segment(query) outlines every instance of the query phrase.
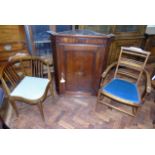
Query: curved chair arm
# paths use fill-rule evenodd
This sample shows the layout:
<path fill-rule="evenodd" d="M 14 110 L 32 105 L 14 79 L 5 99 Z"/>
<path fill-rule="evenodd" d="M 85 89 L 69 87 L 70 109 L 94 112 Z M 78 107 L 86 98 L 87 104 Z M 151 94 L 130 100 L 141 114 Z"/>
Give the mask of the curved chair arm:
<path fill-rule="evenodd" d="M 146 92 L 149 93 L 151 92 L 151 82 L 150 73 L 149 75 L 148 71 L 144 70 L 144 72 L 146 76 L 147 81 L 146 82 Z"/>
<path fill-rule="evenodd" d="M 16 56 L 11 59 L 10 58 L 10 62 L 14 63 L 19 62 L 21 63 L 21 66 L 24 73 L 26 74 L 24 68 L 22 61 L 23 62 L 24 61 L 39 60 L 41 61 L 43 65 L 45 65 L 47 69 L 48 79 L 51 80 L 52 80 L 52 78 L 50 72 L 50 63 L 47 61 L 37 56 L 27 55 L 23 55 L 21 56 Z"/>
<path fill-rule="evenodd" d="M 105 78 L 109 72 L 113 67 L 117 65 L 117 62 L 113 62 L 112 64 L 108 66 L 104 72 L 102 74 L 102 78 Z"/>
<path fill-rule="evenodd" d="M 45 60 L 41 58 L 35 57 L 41 60 L 45 65 L 50 66 L 50 62 L 49 64 L 48 60 Z"/>
<path fill-rule="evenodd" d="M 115 62 L 113 63 L 107 67 L 105 71 L 103 72 L 101 76 L 102 78 L 101 79 L 100 86 L 101 88 L 104 84 L 105 79 L 107 75 L 111 70 L 113 67 L 117 65 L 117 62 Z"/>

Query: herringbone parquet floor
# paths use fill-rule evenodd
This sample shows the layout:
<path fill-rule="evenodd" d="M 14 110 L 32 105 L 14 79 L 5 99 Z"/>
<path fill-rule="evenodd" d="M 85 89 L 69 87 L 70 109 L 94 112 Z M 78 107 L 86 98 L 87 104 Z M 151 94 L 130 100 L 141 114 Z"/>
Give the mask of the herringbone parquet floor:
<path fill-rule="evenodd" d="M 19 113 L 20 111 L 20 115 L 18 118 L 14 113 L 11 120 L 9 126 L 12 128 L 76 128 L 80 129 L 87 128 L 98 128 L 102 129 L 113 128 L 153 128 L 152 121 L 155 117 L 155 104 L 153 101 L 153 92 L 147 99 L 147 100 L 135 118 L 127 115 L 118 111 L 110 109 L 104 105 L 100 104 L 96 105 L 96 96 L 83 97 L 63 96 L 49 97 L 46 101 L 44 105 L 44 110 L 45 114 L 46 122 L 42 122 L 41 116 L 37 107 L 28 105 L 23 103 L 18 103 Z M 112 102 L 108 99 L 105 99 L 106 102 Z"/>

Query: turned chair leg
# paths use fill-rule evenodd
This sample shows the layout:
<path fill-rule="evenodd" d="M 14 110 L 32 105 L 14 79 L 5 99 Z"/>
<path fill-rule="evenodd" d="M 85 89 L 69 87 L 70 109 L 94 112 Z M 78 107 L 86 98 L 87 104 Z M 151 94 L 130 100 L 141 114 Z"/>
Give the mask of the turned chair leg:
<path fill-rule="evenodd" d="M 15 102 L 14 101 L 10 101 L 10 102 L 12 106 L 15 111 L 17 118 L 19 115 L 19 113 Z"/>
<path fill-rule="evenodd" d="M 38 104 L 37 104 L 41 114 L 41 116 L 43 120 L 44 122 L 45 120 L 43 108 L 43 103 L 41 102 Z"/>

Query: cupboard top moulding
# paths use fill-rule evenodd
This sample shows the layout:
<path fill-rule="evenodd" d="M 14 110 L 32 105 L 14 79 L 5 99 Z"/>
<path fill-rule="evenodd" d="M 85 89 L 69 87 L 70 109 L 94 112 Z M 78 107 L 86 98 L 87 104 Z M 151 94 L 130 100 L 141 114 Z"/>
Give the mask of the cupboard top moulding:
<path fill-rule="evenodd" d="M 109 48 L 111 41 L 114 36 L 112 34 L 110 35 L 106 35 L 98 33 L 93 31 L 87 30 L 73 30 L 71 31 L 66 31 L 59 33 L 51 33 L 51 36 L 53 48 L 54 63 L 55 71 L 56 87 L 59 94 L 67 93 L 76 94 L 91 94 L 95 95 L 96 94 L 99 87 L 99 83 L 101 74 L 105 68 L 106 67 L 108 52 L 109 52 Z"/>

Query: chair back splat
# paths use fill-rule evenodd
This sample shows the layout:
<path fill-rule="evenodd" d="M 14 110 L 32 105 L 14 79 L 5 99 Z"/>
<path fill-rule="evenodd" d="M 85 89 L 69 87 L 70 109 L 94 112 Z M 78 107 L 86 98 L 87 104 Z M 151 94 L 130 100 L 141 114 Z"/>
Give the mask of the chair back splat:
<path fill-rule="evenodd" d="M 32 76 L 41 77 L 43 77 L 43 65 L 42 61 L 38 60 L 31 60 Z"/>
<path fill-rule="evenodd" d="M 121 47 L 121 51 L 119 57 L 115 72 L 114 77 L 115 78 L 117 78 L 118 74 L 120 74 L 136 80 L 136 84 L 138 84 L 140 80 L 145 67 L 150 54 L 150 52 L 143 51 L 142 49 L 134 47 Z"/>
<path fill-rule="evenodd" d="M 25 75 L 28 75 L 36 77 L 40 77 L 44 78 L 42 77 L 51 70 L 49 70 L 49 66 L 48 62 L 47 62 L 40 58 L 35 56 L 23 56 L 25 57 L 20 57 L 16 58 L 16 57 L 11 59 L 10 62 L 14 63 L 15 64 L 19 63 L 19 65 L 17 67 L 17 72 L 21 72 Z"/>
<path fill-rule="evenodd" d="M 12 89 L 14 89 L 16 86 L 21 80 L 21 78 L 17 73 L 13 65 L 11 64 L 13 63 L 8 63 L 4 65 L 1 70 L 1 78 L 2 84 L 5 89 L 7 95 L 9 95 Z"/>

